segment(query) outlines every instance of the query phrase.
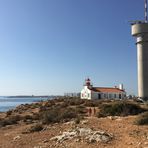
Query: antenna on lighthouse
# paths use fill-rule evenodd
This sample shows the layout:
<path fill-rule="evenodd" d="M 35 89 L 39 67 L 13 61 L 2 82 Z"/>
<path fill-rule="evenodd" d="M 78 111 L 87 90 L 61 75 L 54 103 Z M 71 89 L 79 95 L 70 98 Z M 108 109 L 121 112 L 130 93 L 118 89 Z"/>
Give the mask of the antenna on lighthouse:
<path fill-rule="evenodd" d="M 143 0 L 145 1 L 145 23 L 147 23 L 148 22 L 147 9 L 147 0 Z"/>

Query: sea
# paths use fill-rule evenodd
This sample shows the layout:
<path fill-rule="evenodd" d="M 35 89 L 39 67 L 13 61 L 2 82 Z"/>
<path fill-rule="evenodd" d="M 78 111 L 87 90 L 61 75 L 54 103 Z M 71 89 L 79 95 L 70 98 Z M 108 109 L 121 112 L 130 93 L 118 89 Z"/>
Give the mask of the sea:
<path fill-rule="evenodd" d="M 17 106 L 23 104 L 29 104 L 34 102 L 38 102 L 44 100 L 51 99 L 54 97 L 12 97 L 0 96 L 0 112 L 5 112 L 11 109 L 13 109 Z"/>

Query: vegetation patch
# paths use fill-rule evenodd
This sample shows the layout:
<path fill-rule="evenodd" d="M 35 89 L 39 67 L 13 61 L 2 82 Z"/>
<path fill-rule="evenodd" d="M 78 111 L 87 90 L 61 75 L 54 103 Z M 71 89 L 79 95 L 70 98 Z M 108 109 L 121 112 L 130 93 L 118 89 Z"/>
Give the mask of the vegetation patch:
<path fill-rule="evenodd" d="M 0 119 L 0 127 L 5 127 L 3 126 L 10 125 L 17 124 L 17 122 L 21 120 L 20 116 L 16 115 L 17 116 L 12 116 L 9 118 L 4 119 Z"/>
<path fill-rule="evenodd" d="M 87 112 L 87 110 L 85 106 L 79 105 L 75 107 L 76 112 L 79 114 L 86 114 Z"/>
<path fill-rule="evenodd" d="M 7 117 L 11 115 L 12 114 L 12 110 L 10 110 L 6 112 L 6 115 Z"/>
<path fill-rule="evenodd" d="M 136 115 L 145 111 L 146 110 L 142 108 L 138 105 L 130 102 L 120 101 L 122 102 L 115 102 L 108 104 L 102 104 L 100 107 L 100 111 L 97 116 L 99 117 L 114 116 L 123 116 L 132 115 Z"/>
<path fill-rule="evenodd" d="M 77 117 L 77 111 L 76 113 L 75 109 L 71 108 L 67 108 L 63 109 L 63 108 L 54 107 L 54 108 L 47 111 L 43 112 L 40 114 L 40 118 L 43 124 L 46 124 L 55 123 L 68 121 Z"/>
<path fill-rule="evenodd" d="M 42 130 L 43 130 L 43 125 L 41 124 L 36 124 L 32 126 L 31 127 L 28 131 L 31 133 L 34 132 L 38 132 Z"/>
<path fill-rule="evenodd" d="M 138 125 L 148 125 L 148 111 L 146 112 L 145 112 L 139 115 L 136 120 L 135 123 Z"/>

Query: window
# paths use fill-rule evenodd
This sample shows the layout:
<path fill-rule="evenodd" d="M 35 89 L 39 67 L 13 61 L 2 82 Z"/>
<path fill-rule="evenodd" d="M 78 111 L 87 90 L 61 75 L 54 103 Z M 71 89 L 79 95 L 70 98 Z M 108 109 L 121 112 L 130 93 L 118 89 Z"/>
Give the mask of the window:
<path fill-rule="evenodd" d="M 112 98 L 112 94 L 109 94 L 109 98 Z"/>
<path fill-rule="evenodd" d="M 104 94 L 104 98 L 106 98 L 106 94 Z"/>
<path fill-rule="evenodd" d="M 114 94 L 114 98 L 117 98 L 116 94 Z"/>

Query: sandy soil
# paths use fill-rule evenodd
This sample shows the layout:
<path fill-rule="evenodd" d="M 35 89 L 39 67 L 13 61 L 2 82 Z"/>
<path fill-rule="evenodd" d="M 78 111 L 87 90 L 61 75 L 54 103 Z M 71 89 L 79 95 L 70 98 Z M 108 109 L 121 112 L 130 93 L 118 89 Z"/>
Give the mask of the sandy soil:
<path fill-rule="evenodd" d="M 138 126 L 133 124 L 133 122 L 136 117 L 137 116 L 130 116 L 126 117 L 118 117 L 114 119 L 110 117 L 103 118 L 91 117 L 87 117 L 83 120 L 87 120 L 86 124 L 80 124 L 76 126 L 83 127 L 87 127 L 92 128 L 96 130 L 102 130 L 108 132 L 108 133 L 113 134 L 113 138 L 110 142 L 106 143 L 88 143 L 84 141 L 82 141 L 78 142 L 73 139 L 64 141 L 64 142 L 60 144 L 56 144 L 55 140 L 54 142 L 49 139 L 62 133 L 62 132 L 67 131 L 73 128 L 75 128 L 76 125 L 70 123 L 68 124 L 63 123 L 46 126 L 46 129 L 39 132 L 30 133 L 24 134 L 22 134 L 25 130 L 31 126 L 33 124 L 28 124 L 28 125 L 24 123 L 23 122 L 16 125 L 11 125 L 1 128 L 0 129 L 0 148 L 57 148 L 55 147 L 64 148 L 148 148 L 148 126 Z"/>

